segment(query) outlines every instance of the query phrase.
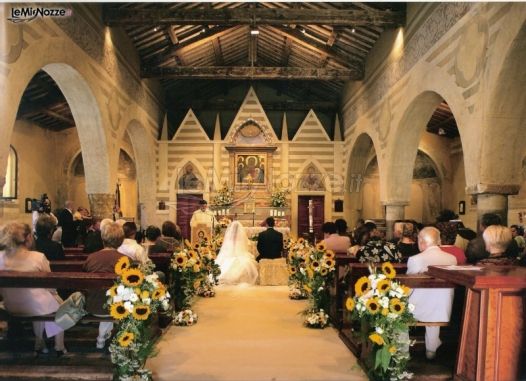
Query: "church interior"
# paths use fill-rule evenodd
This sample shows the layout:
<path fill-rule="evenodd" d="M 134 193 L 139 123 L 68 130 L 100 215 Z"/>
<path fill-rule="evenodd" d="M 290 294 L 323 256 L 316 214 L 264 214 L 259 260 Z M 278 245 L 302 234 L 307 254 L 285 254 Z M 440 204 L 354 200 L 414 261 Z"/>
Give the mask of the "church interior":
<path fill-rule="evenodd" d="M 490 212 L 499 216 L 504 226 L 523 226 L 526 215 L 526 135 L 521 132 L 526 120 L 526 4 L 518 2 L 130 2 L 111 3 L 65 3 L 32 5 L 67 9 L 65 16 L 16 19 L 13 9 L 25 6 L 17 3 L 0 3 L 0 126 L 0 225 L 13 221 L 32 224 L 32 204 L 47 194 L 53 211 L 65 207 L 67 200 L 90 211 L 91 216 L 134 221 L 140 230 L 172 220 L 185 238 L 193 240 L 190 221 L 201 200 L 207 200 L 215 223 L 223 218 L 239 220 L 245 227 L 262 229 L 266 217 L 274 216 L 277 228 L 291 237 L 323 239 L 322 224 L 344 218 L 351 232 L 360 220 L 373 221 L 388 239 L 393 238 L 395 221 L 410 220 L 433 225 L 443 209 L 451 209 L 466 228 L 478 233 L 482 216 Z M 491 369 L 465 370 L 461 357 L 449 359 L 445 370 L 421 366 L 440 379 L 471 380 L 520 380 L 518 357 L 524 356 L 524 313 L 510 324 L 519 332 L 512 355 L 502 345 L 491 355 L 508 359 L 515 373 L 506 373 L 498 363 Z M 171 362 L 165 351 L 152 362 L 157 379 L 199 379 L 199 373 L 158 373 Z M 519 281 L 509 308 L 524 309 L 525 281 Z M 366 375 L 331 374 L 328 380 L 367 379 Z M 243 374 L 225 373 L 212 380 L 243 379 Z M 1 379 L 21 380 L 34 378 L 6 373 Z M 258 368 L 265 376 L 288 380 L 288 374 L 269 374 Z M 284 202 L 273 202 L 276 191 L 284 193 Z"/>

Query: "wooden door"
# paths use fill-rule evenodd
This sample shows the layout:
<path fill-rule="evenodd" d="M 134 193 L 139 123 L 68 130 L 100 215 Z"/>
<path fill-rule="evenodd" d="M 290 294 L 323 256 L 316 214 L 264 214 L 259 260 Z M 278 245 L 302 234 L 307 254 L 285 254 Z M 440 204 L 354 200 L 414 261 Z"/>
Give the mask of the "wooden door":
<path fill-rule="evenodd" d="M 203 194 L 193 194 L 189 195 L 185 194 L 177 195 L 177 217 L 176 224 L 180 227 L 183 237 L 190 239 L 191 233 L 190 222 L 193 212 L 199 209 L 199 201 L 203 199 Z"/>
<path fill-rule="evenodd" d="M 323 240 L 323 234 L 321 229 L 324 222 L 324 196 L 298 196 L 298 237 L 302 237 L 304 233 L 309 233 L 309 212 L 308 210 L 309 200 L 312 200 L 313 204 L 313 223 L 314 233 L 317 241 Z"/>

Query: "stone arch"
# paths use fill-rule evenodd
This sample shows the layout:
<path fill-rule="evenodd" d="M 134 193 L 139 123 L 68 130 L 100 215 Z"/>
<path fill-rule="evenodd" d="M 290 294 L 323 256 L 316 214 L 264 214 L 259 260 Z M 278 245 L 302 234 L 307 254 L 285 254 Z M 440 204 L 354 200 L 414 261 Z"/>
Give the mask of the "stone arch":
<path fill-rule="evenodd" d="M 139 196 L 140 220 L 142 226 L 146 226 L 154 222 L 155 218 L 155 187 L 151 185 L 156 184 L 155 171 L 155 153 L 152 136 L 146 130 L 142 122 L 136 119 L 133 119 L 126 122 L 125 132 L 130 138 L 133 150 L 133 155 L 137 172 L 137 183 Z"/>
<path fill-rule="evenodd" d="M 344 195 L 345 201 L 345 217 L 353 224 L 357 219 L 362 217 L 363 197 L 363 183 L 366 170 L 375 156 L 377 157 L 380 176 L 383 173 L 380 166 L 381 159 L 376 148 L 378 144 L 375 144 L 373 139 L 368 133 L 364 132 L 359 135 L 354 142 L 349 151 L 349 155 L 347 161 L 347 169 L 345 175 L 345 191 Z"/>
<path fill-rule="evenodd" d="M 208 178 L 206 175 L 207 171 L 200 163 L 195 157 L 183 157 L 176 165 L 169 176 L 170 182 L 169 187 L 170 201 L 176 201 L 176 195 L 178 192 L 178 179 L 182 170 L 189 164 L 193 165 L 196 170 L 198 177 L 202 179 L 204 183 L 202 189 L 198 191 L 193 190 L 189 193 L 197 193 L 195 192 L 203 193 L 203 197 L 206 199 L 208 198 L 210 185 Z M 187 193 L 190 191 L 185 191 Z"/>
<path fill-rule="evenodd" d="M 385 189 L 386 193 L 382 195 L 382 200 L 386 203 L 390 204 L 395 203 L 406 204 L 410 197 L 410 187 L 413 176 L 413 170 L 422 134 L 425 128 L 434 111 L 444 98 L 436 92 L 432 91 L 424 91 L 416 96 L 408 105 L 403 113 L 390 144 L 388 155 L 389 159 L 386 164 L 386 175 L 379 178 L 385 181 L 383 186 L 381 186 L 381 190 Z"/>
<path fill-rule="evenodd" d="M 484 192 L 509 194 L 516 193 L 521 182 L 521 161 L 526 139 L 524 132 L 524 125 L 526 118 L 526 68 L 523 64 L 526 60 L 526 14 L 522 11 L 521 20 L 517 21 L 517 16 L 511 16 L 516 20 L 509 20 L 515 31 L 510 27 L 502 36 L 507 39 L 507 50 L 503 50 L 502 62 L 497 73 L 491 83 L 495 84 L 489 95 L 484 122 L 484 128 L 481 155 L 481 172 L 478 190 Z"/>

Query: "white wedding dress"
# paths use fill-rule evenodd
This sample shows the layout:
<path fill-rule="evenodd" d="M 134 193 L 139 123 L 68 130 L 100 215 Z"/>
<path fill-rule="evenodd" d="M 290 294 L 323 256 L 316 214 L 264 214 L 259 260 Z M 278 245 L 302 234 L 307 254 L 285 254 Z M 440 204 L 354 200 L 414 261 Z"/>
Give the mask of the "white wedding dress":
<path fill-rule="evenodd" d="M 248 238 L 244 228 L 239 221 L 233 221 L 227 229 L 225 235 L 221 249 L 216 259 L 216 263 L 220 266 L 221 272 L 219 279 L 220 284 L 226 284 L 230 285 L 241 284 L 255 284 L 258 276 L 258 266 L 253 256 L 248 249 Z"/>

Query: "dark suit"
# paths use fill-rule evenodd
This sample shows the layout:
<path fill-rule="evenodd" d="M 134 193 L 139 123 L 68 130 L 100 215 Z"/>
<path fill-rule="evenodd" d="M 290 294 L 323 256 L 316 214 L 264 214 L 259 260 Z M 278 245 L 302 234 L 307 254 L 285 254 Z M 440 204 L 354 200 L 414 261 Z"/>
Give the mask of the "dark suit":
<path fill-rule="evenodd" d="M 89 231 L 87 234 L 83 251 L 85 253 L 93 253 L 97 251 L 102 250 L 104 247 L 102 239 L 100 230 L 95 230 L 97 231 Z"/>
<path fill-rule="evenodd" d="M 58 218 L 59 224 L 62 228 L 62 236 L 61 240 L 64 247 L 76 247 L 77 231 L 77 225 L 73 219 L 73 214 L 67 209 L 63 209 L 60 213 Z"/>
<path fill-rule="evenodd" d="M 257 248 L 260 254 L 257 258 L 258 261 L 263 258 L 271 259 L 278 258 L 282 257 L 283 245 L 283 234 L 277 231 L 272 228 L 268 228 L 267 230 L 262 232 L 258 235 L 258 239 Z"/>
<path fill-rule="evenodd" d="M 43 238 L 39 238 L 35 241 L 36 251 L 43 253 L 49 261 L 54 260 L 58 260 L 65 259 L 65 256 L 63 248 L 61 244 L 50 239 Z"/>

